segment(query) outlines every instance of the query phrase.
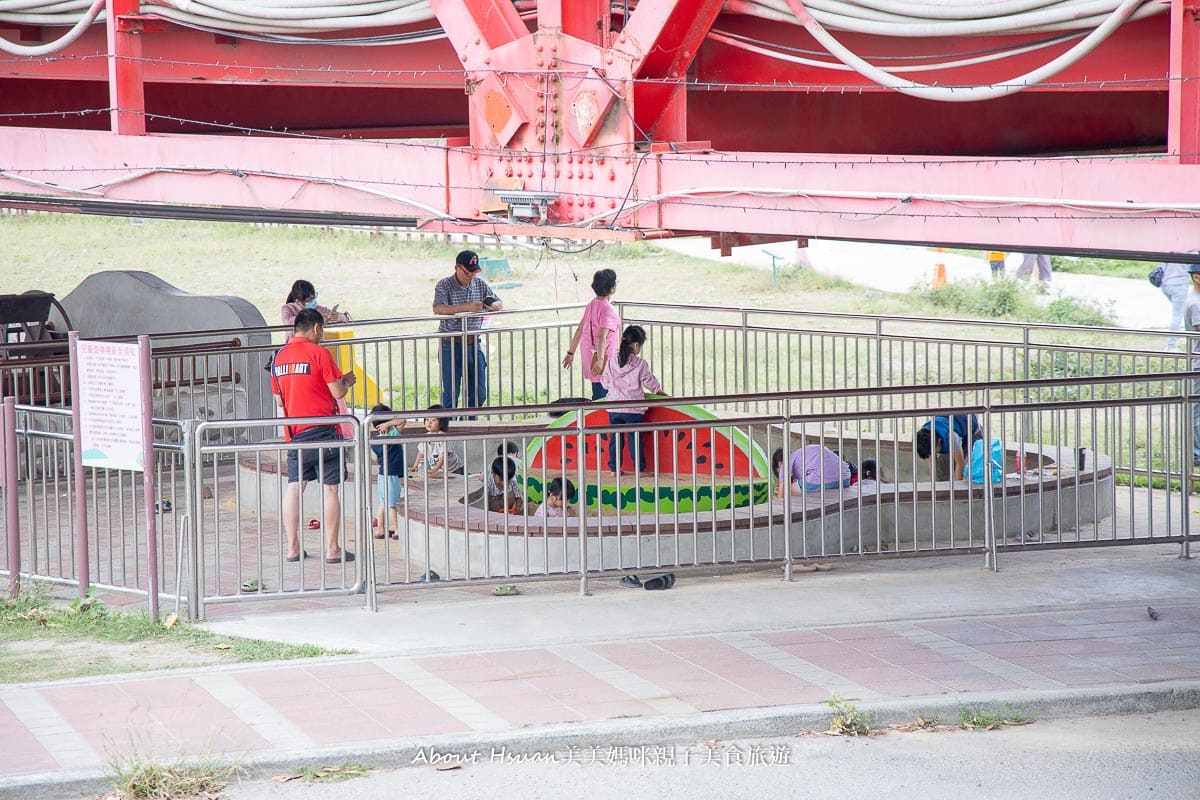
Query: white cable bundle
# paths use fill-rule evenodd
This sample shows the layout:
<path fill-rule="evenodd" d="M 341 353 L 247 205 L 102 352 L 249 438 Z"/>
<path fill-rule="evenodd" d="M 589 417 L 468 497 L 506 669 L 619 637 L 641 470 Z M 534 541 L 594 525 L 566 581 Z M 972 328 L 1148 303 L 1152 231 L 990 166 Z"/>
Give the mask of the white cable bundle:
<path fill-rule="evenodd" d="M 801 25 L 840 62 L 878 84 L 921 98 L 950 101 L 972 101 L 1004 96 L 1041 82 L 1082 58 L 1126 22 L 1169 10 L 1170 0 L 919 0 L 803 0 L 810 17 L 799 21 L 785 0 L 727 0 L 726 11 Z M 1041 33 L 1094 29 L 1067 51 L 1041 67 L 997 85 L 962 87 L 930 86 L 902 79 L 865 61 L 834 38 L 829 29 L 891 37 L 934 37 Z M 318 42 L 295 34 L 393 27 L 436 19 L 427 0 L 143 0 L 141 10 L 191 27 L 246 35 L 282 35 L 273 41 Z M 72 30 L 56 41 L 37 46 L 21 46 L 0 38 L 0 50 L 17 55 L 42 56 L 69 46 L 96 20 L 103 20 L 103 0 L 0 0 L 0 21 L 35 26 L 72 25 Z M 363 37 L 341 41 L 345 44 L 391 44 L 440 38 L 441 31 L 425 31 L 399 37 Z"/>

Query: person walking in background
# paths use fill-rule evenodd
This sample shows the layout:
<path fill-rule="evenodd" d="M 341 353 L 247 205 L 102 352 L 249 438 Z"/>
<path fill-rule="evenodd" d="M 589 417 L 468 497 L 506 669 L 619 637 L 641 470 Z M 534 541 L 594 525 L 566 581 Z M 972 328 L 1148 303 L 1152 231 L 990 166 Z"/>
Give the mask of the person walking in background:
<path fill-rule="evenodd" d="M 1184 314 L 1186 330 L 1193 333 L 1200 333 L 1200 264 L 1190 264 L 1187 268 L 1191 282 L 1191 287 L 1187 297 Z M 1192 407 L 1193 431 L 1193 445 L 1192 450 L 1193 466 L 1200 466 L 1200 402 L 1193 402 Z M 1190 346 L 1190 370 L 1200 370 L 1200 337 L 1194 337 L 1189 340 Z M 1192 386 L 1193 397 L 1200 396 L 1200 380 L 1194 380 Z"/>
<path fill-rule="evenodd" d="M 1016 273 L 1016 279 L 1030 278 L 1036 264 L 1037 272 L 1037 288 L 1040 293 L 1046 293 L 1052 276 L 1052 265 L 1049 255 L 1043 254 L 1025 253 L 1021 264 Z"/>
<path fill-rule="evenodd" d="M 325 323 L 342 322 L 350 322 L 350 315 L 345 312 L 340 312 L 336 304 L 332 309 L 317 303 L 317 291 L 311 282 L 301 279 L 294 282 L 284 304 L 281 308 L 281 320 L 284 325 L 293 325 L 298 314 L 306 308 L 315 310 L 321 314 Z"/>
<path fill-rule="evenodd" d="M 608 401 L 613 402 L 645 399 L 647 391 L 657 394 L 662 392 L 662 387 L 649 365 L 641 356 L 646 337 L 645 331 L 641 326 L 630 325 L 623 332 L 616 358 L 609 361 L 603 379 Z M 636 471 L 641 474 L 645 469 L 645 457 L 639 444 L 640 433 L 621 434 L 613 433 L 610 437 L 608 464 L 609 477 L 615 477 L 621 466 L 624 443 L 628 441 Z M 641 423 L 644 419 L 646 407 L 609 411 L 609 420 L 612 425 L 629 425 Z"/>
<path fill-rule="evenodd" d="M 1183 329 L 1184 312 L 1192 285 L 1192 280 L 1188 270 L 1188 265 L 1183 263 L 1168 262 L 1162 264 L 1163 274 L 1160 289 L 1171 304 L 1171 314 L 1168 329 L 1172 331 L 1178 331 Z M 1167 351 L 1177 350 L 1177 338 L 1173 335 L 1167 339 Z"/>
<path fill-rule="evenodd" d="M 582 348 L 580 352 L 584 378 L 591 382 L 592 400 L 603 399 L 607 394 L 601 379 L 609 360 L 617 356 L 620 318 L 610 300 L 617 286 L 617 276 L 613 269 L 602 269 L 595 273 L 591 284 L 595 296 L 588 304 L 570 342 L 567 353 L 561 363 L 564 368 L 570 368 L 578 348 Z"/>
<path fill-rule="evenodd" d="M 444 336 L 441 340 L 440 360 L 441 372 L 441 405 L 446 408 L 456 408 L 465 372 L 467 385 L 463 391 L 463 404 L 467 407 L 480 407 L 487 402 L 487 361 L 480 343 L 480 332 L 483 321 L 479 316 L 467 317 L 465 332 L 461 321 L 450 317 L 460 314 L 499 310 L 504 306 L 490 286 L 477 275 L 481 270 L 477 253 L 465 249 L 456 256 L 454 274 L 439 281 L 435 287 L 432 310 L 434 314 L 448 317 L 440 322 L 438 332 L 442 334 L 461 334 L 457 336 Z"/>
<path fill-rule="evenodd" d="M 342 374 L 328 351 L 321 344 L 325 319 L 316 309 L 304 309 L 296 315 L 293 338 L 274 356 L 271 378 L 273 396 L 284 417 L 294 418 L 332 416 L 336 414 L 336 400 L 344 397 L 356 380 L 353 374 Z M 287 562 L 298 562 L 306 555 L 299 545 L 300 492 L 306 482 L 320 477 L 323 488 L 323 525 L 326 538 L 325 563 L 354 562 L 355 553 L 341 550 L 338 538 L 341 507 L 338 491 L 344 474 L 341 448 L 328 447 L 319 449 L 287 450 L 287 486 L 282 505 L 283 522 L 288 540 Z M 284 426 L 285 440 L 292 443 L 335 441 L 341 439 L 334 424 L 298 424 Z"/>
<path fill-rule="evenodd" d="M 1005 277 L 1005 264 L 1006 254 L 1001 251 L 992 251 L 987 253 L 987 256 L 993 280 Z"/>

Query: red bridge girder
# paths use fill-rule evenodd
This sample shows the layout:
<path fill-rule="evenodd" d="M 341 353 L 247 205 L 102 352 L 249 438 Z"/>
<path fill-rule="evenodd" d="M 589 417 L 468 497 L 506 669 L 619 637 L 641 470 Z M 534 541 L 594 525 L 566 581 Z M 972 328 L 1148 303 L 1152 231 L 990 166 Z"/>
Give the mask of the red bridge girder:
<path fill-rule="evenodd" d="M 1130 23 L 1109 42 L 1048 84 L 1005 99 L 949 107 L 865 85 L 860 77 L 769 60 L 730 36 L 770 37 L 781 46 L 815 46 L 803 29 L 722 13 L 721 0 L 641 0 L 627 19 L 610 18 L 608 2 L 547 0 L 515 6 L 510 0 L 430 0 L 448 40 L 362 51 L 351 48 L 293 48 L 248 41 L 245 47 L 148 19 L 134 0 L 112 0 L 106 41 L 90 31 L 63 58 L 20 60 L 0 80 L 0 122 L 49 121 L 60 128 L 0 127 L 0 203 L 54 202 L 102 212 L 108 202 L 162 203 L 181 214 L 191 205 L 313 214 L 369 215 L 437 229 L 630 239 L 693 232 L 1002 246 L 1014 249 L 1167 254 L 1200 248 L 1197 159 L 1200 149 L 1200 0 L 1173 0 L 1171 13 Z M 551 198 L 547 224 L 488 218 L 483 193 L 489 185 L 545 192 Z M 972 81 L 997 80 L 1037 58 L 1023 53 L 1001 75 L 975 63 L 948 74 Z M 896 42 L 847 33 L 845 41 L 903 54 Z M 443 142 L 418 144 L 382 138 L 441 134 Z M 63 117 L 9 116 L 90 109 L 102 112 Z M 931 42 L 917 40 L 910 53 L 937 51 Z M 708 139 L 717 148 L 695 153 L 694 139 Z M 92 89 L 105 86 L 107 106 Z"/>

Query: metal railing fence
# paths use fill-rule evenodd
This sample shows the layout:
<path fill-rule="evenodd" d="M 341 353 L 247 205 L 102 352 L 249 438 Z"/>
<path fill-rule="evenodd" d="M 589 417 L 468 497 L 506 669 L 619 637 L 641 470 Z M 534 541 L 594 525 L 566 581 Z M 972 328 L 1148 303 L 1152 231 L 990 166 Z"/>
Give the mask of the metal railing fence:
<path fill-rule="evenodd" d="M 670 393 L 678 395 L 705 396 L 905 385 L 952 385 L 958 383 L 1174 372 L 1187 369 L 1184 354 L 1161 351 L 1167 335 L 1162 332 L 973 320 L 931 320 L 909 317 L 652 303 L 617 302 L 625 324 L 638 323 L 649 332 L 646 355 Z M 156 413 L 163 417 L 208 420 L 259 418 L 274 414 L 266 363 L 288 334 L 283 327 L 154 336 Z M 397 410 L 421 409 L 441 400 L 440 340 L 457 337 L 435 333 L 441 317 L 423 316 L 330 325 L 327 344 L 345 371 L 356 370 L 361 380 L 349 398 L 350 406 L 364 413 L 380 401 Z M 564 371 L 559 367 L 578 319 L 580 305 L 487 313 L 481 342 L 488 365 L 488 405 L 519 405 L 590 395 L 580 370 Z M 69 402 L 66 357 L 12 357 L 38 345 L 16 345 L 0 365 L 4 391 L 31 405 L 62 405 Z M 465 330 L 468 316 L 457 318 Z M 336 338 L 351 330 L 354 338 Z"/>

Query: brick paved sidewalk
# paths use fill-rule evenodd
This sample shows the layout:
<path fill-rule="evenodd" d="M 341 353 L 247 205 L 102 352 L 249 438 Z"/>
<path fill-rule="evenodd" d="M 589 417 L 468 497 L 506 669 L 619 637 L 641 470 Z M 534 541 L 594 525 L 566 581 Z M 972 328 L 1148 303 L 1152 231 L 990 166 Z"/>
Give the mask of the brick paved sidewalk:
<path fill-rule="evenodd" d="M 623 717 L 678 718 L 710 711 L 822 703 L 834 692 L 866 702 L 913 697 L 951 697 L 960 692 L 1004 693 L 1011 691 L 1135 685 L 1200 678 L 1200 604 L 1160 605 L 1161 620 L 1149 620 L 1144 604 L 1111 607 L 880 623 L 554 645 L 445 655 L 357 657 L 216 668 L 0 687 L 0 788 L 26 774 L 100 770 L 110 754 L 136 747 L 139 754 L 301 757 L 306 749 L 334 746 L 382 746 L 391 741 L 443 734 L 497 733 L 551 723 L 578 723 Z"/>

